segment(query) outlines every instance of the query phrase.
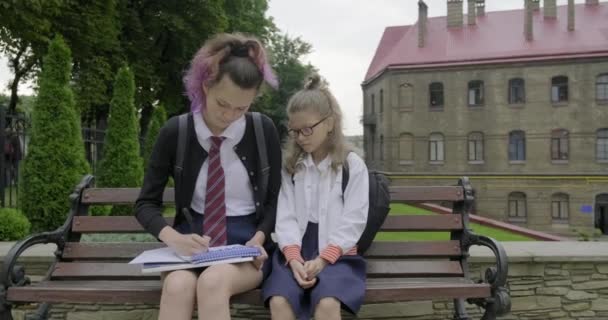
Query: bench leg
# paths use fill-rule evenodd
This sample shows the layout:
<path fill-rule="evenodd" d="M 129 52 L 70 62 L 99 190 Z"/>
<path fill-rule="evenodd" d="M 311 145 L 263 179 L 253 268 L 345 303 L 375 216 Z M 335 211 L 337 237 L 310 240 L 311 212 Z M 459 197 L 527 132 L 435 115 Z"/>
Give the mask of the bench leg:
<path fill-rule="evenodd" d="M 466 311 L 465 302 L 463 299 L 454 299 L 454 314 L 453 319 L 456 320 L 471 320 Z"/>
<path fill-rule="evenodd" d="M 26 320 L 47 320 L 48 318 L 48 312 L 50 308 L 50 304 L 48 303 L 42 303 L 34 314 L 30 314 L 25 317 Z"/>
<path fill-rule="evenodd" d="M 13 320 L 11 310 L 11 304 L 7 301 L 6 300 L 6 290 L 4 284 L 0 283 L 0 320 Z"/>

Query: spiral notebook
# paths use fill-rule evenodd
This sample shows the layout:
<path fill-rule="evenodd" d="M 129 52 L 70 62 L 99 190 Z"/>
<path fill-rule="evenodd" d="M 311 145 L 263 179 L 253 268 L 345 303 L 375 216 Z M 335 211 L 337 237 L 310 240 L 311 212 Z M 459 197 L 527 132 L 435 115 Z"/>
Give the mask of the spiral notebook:
<path fill-rule="evenodd" d="M 262 254 L 259 248 L 240 245 L 229 245 L 209 248 L 209 251 L 200 253 L 192 256 L 181 256 L 177 254 L 170 248 L 166 247 L 158 249 L 144 251 L 128 264 L 141 264 L 142 268 L 142 273 L 150 273 L 175 270 L 197 268 L 219 264 L 236 263 L 251 261 L 256 257 Z"/>

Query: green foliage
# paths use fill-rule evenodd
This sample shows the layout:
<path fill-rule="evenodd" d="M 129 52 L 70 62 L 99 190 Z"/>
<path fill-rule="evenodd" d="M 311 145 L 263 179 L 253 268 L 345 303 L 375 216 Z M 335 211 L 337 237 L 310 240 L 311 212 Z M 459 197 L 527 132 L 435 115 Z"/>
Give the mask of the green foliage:
<path fill-rule="evenodd" d="M 303 64 L 300 59 L 312 50 L 312 46 L 298 37 L 292 38 L 286 35 L 275 33 L 271 37 L 268 47 L 271 57 L 271 64 L 279 80 L 279 86 L 278 90 L 268 90 L 257 100 L 253 106 L 253 110 L 262 112 L 270 117 L 276 125 L 281 137 L 285 137 L 286 133 L 286 129 L 284 124 L 286 120 L 286 106 L 289 99 L 294 93 L 301 89 L 306 78 L 316 70 L 311 64 Z"/>
<path fill-rule="evenodd" d="M 143 163 L 140 156 L 139 135 L 134 99 L 134 93 L 135 87 L 132 73 L 129 68 L 123 67 L 118 71 L 114 85 L 113 97 L 111 103 L 109 121 L 104 144 L 103 158 L 100 163 L 98 177 L 98 187 L 140 187 L 143 179 Z M 132 213 L 132 209 L 115 206 L 112 210 L 112 215 L 123 215 Z"/>
<path fill-rule="evenodd" d="M 167 119 L 165 109 L 161 104 L 155 108 L 145 138 L 143 154 L 144 164 L 144 169 L 148 168 L 148 162 L 160 130 Z"/>
<path fill-rule="evenodd" d="M 31 137 L 28 148 L 28 153 L 24 162 L 23 175 L 21 182 L 21 201 L 22 209 L 31 223 L 33 232 L 52 230 L 63 223 L 69 208 L 68 196 L 84 174 L 88 172 L 89 168 L 85 158 L 79 118 L 75 109 L 73 94 L 69 85 L 71 65 L 71 52 L 61 37 L 57 37 L 50 43 L 47 55 L 44 60 L 44 67 L 38 81 L 39 90 L 32 114 L 32 124 Z"/>
<path fill-rule="evenodd" d="M 0 221 L 3 221 L 0 225 L 0 241 L 12 241 L 19 240 L 23 238 L 29 234 L 30 228 L 30 223 L 26 217 L 19 211 L 15 209 L 9 208 L 0 208 Z"/>

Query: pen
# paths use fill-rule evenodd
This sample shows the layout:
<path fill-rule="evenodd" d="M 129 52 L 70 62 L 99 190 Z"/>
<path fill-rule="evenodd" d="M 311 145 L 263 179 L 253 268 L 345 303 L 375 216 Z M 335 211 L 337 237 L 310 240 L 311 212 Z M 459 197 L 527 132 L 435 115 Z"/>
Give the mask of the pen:
<path fill-rule="evenodd" d="M 193 224 L 193 219 L 188 209 L 187 208 L 183 208 L 182 211 L 190 227 L 190 231 L 191 233 L 195 233 L 194 222 Z"/>

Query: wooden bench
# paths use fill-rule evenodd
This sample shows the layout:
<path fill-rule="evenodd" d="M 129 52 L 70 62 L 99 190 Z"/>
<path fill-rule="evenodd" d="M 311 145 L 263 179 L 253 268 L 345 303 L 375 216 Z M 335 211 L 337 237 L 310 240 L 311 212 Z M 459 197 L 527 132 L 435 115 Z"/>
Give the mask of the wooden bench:
<path fill-rule="evenodd" d="M 15 244 L 5 259 L 0 276 L 0 320 L 11 319 L 10 308 L 20 303 L 37 302 L 41 304 L 35 317 L 45 320 L 50 303 L 104 303 L 113 304 L 136 303 L 158 304 L 161 293 L 159 275 L 140 274 L 140 268 L 126 263 L 143 250 L 161 247 L 161 243 L 154 242 L 128 243 L 96 243 L 80 242 L 81 235 L 91 233 L 136 233 L 144 231 L 133 216 L 89 216 L 89 206 L 105 204 L 133 204 L 140 189 L 112 189 L 90 188 L 93 176 L 86 176 L 71 195 L 72 206 L 65 224 L 57 230 L 33 235 Z M 375 241 L 366 254 L 368 261 L 368 284 L 365 303 L 375 303 L 421 300 L 454 299 L 454 319 L 468 319 L 464 305 L 465 301 L 479 305 L 485 309 L 484 319 L 492 319 L 510 311 L 510 299 L 506 284 L 508 266 L 505 251 L 499 243 L 488 237 L 475 235 L 468 230 L 468 214 L 473 205 L 473 191 L 467 178 L 461 178 L 456 186 L 390 187 L 393 202 L 424 202 L 453 201 L 453 215 L 413 215 L 389 216 L 383 226 L 384 232 L 421 231 L 446 231 L 451 233 L 450 240 L 440 241 L 402 242 Z M 16 260 L 24 250 L 33 245 L 43 243 L 57 243 L 56 260 L 43 281 L 30 284 L 22 267 L 16 266 Z M 488 246 L 496 255 L 496 265 L 486 270 L 484 282 L 475 282 L 470 279 L 467 259 L 470 245 Z M 234 303 L 261 304 L 260 291 L 254 290 L 233 298 Z M 173 203 L 174 189 L 167 189 L 164 194 L 165 203 Z"/>

